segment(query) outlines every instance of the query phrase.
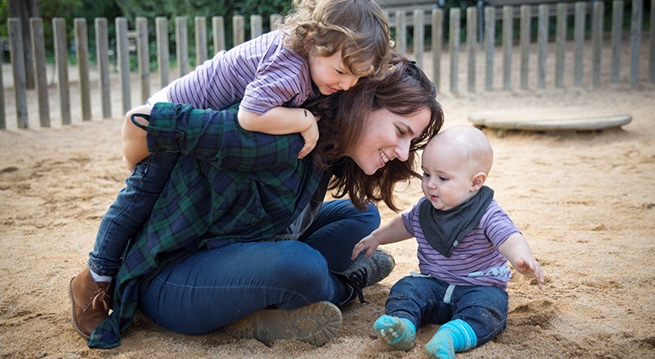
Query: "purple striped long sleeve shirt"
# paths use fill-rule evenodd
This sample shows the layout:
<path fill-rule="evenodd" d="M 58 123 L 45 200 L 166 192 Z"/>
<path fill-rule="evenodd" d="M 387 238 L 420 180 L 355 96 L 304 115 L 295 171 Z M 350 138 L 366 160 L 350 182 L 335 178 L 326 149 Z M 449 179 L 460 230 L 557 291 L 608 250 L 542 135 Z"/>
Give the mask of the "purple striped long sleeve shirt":
<path fill-rule="evenodd" d="M 307 100 L 318 96 L 318 91 L 313 88 L 308 61 L 295 51 L 283 45 L 284 34 L 277 30 L 262 35 L 226 51 L 220 51 L 213 58 L 206 61 L 190 73 L 171 84 L 168 93 L 168 100 L 175 103 L 189 104 L 198 109 L 206 109 L 221 110 L 241 101 L 240 108 L 260 115 L 275 107 L 283 106 L 292 107 L 299 107 Z"/>
<path fill-rule="evenodd" d="M 411 234 L 416 237 L 418 244 L 418 251 L 419 267 L 421 274 L 428 275 L 453 285 L 474 285 L 493 286 L 506 290 L 507 284 L 511 278 L 511 272 L 507 264 L 507 259 L 496 250 L 510 235 L 520 232 L 505 211 L 493 200 L 479 223 L 457 246 L 449 257 L 444 256 L 430 246 L 425 237 L 419 222 L 419 206 L 425 200 L 424 196 L 411 210 L 402 215 L 404 225 Z"/>

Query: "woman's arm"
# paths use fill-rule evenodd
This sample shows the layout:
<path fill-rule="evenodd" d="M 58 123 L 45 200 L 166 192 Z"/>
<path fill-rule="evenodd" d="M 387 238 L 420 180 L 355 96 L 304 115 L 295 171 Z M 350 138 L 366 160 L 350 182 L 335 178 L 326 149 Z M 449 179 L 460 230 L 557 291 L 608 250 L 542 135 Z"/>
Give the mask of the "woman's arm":
<path fill-rule="evenodd" d="M 147 131 L 148 152 L 168 151 L 177 152 L 210 162 L 220 168 L 227 168 L 248 171 L 275 167 L 283 163 L 296 163 L 298 151 L 303 147 L 303 139 L 299 134 L 283 135 L 277 136 L 247 131 L 239 126 L 237 118 L 237 105 L 223 111 L 197 110 L 188 105 L 181 105 L 166 103 L 158 103 L 152 108 L 148 126 L 143 128 Z"/>

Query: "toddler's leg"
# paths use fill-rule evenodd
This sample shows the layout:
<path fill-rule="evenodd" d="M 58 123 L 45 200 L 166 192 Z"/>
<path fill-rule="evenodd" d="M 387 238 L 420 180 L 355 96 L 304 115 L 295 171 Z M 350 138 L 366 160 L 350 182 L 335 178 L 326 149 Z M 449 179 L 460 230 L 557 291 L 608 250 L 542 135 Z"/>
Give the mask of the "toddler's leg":
<path fill-rule="evenodd" d="M 425 347 L 428 354 L 432 358 L 451 359 L 455 357 L 455 352 L 461 352 L 475 347 L 477 343 L 477 338 L 471 326 L 461 319 L 456 319 L 442 325 L 432 339 L 427 343 Z"/>
<path fill-rule="evenodd" d="M 395 350 L 409 351 L 414 347 L 415 341 L 415 335 L 416 329 L 413 323 L 407 319 L 403 318 L 392 317 L 387 315 L 383 315 L 375 321 L 373 328 L 378 334 L 381 341 L 390 346 Z"/>

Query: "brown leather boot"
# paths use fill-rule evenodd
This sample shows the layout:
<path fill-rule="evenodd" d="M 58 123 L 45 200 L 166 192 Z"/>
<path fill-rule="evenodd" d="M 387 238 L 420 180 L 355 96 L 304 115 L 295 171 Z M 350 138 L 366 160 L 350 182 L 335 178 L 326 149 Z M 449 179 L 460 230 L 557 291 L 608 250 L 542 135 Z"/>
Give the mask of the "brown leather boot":
<path fill-rule="evenodd" d="M 75 329 L 81 336 L 88 340 L 90 339 L 90 335 L 96 327 L 108 317 L 109 313 L 109 305 L 110 293 L 109 295 L 110 282 L 95 282 L 90 273 L 89 268 L 87 268 L 71 279 L 69 289 L 69 294 L 71 301 L 71 310 L 72 322 Z"/>

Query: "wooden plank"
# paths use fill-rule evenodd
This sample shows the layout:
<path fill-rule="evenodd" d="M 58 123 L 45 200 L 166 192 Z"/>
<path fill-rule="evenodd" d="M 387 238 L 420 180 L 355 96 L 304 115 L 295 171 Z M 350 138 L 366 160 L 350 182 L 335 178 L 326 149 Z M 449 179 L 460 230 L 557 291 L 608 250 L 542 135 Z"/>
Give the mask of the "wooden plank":
<path fill-rule="evenodd" d="M 157 54 L 157 60 L 160 82 L 160 88 L 167 86 L 170 80 L 169 69 L 170 64 L 169 59 L 169 44 L 168 25 L 168 21 L 166 17 L 161 17 L 156 17 L 156 32 Z"/>
<path fill-rule="evenodd" d="M 53 18 L 53 26 L 55 42 L 56 71 L 58 76 L 58 83 L 60 106 L 60 121 L 57 125 L 66 124 L 71 124 L 70 97 L 69 86 L 68 63 L 68 51 L 66 29 L 65 18 Z"/>
<path fill-rule="evenodd" d="M 131 109 L 131 99 L 130 76 L 129 60 L 128 37 L 128 28 L 127 19 L 124 17 L 117 17 L 115 20 L 117 47 L 117 55 L 121 93 L 122 113 L 125 114 Z"/>
<path fill-rule="evenodd" d="M 89 67 L 89 61 L 88 38 L 87 24 L 85 18 L 74 18 L 74 27 L 76 43 L 76 52 L 78 65 L 79 87 L 81 103 L 80 102 L 82 117 L 82 121 L 88 121 L 92 119 L 91 110 L 90 88 Z"/>
<path fill-rule="evenodd" d="M 107 18 L 95 18 L 96 38 L 97 62 L 100 84 L 100 90 L 102 113 L 102 118 L 107 118 L 111 117 L 111 96 L 109 72 L 109 59 L 108 36 Z"/>
<path fill-rule="evenodd" d="M 23 48 L 22 32 L 20 19 L 16 18 L 9 18 L 7 23 L 9 32 L 11 55 L 11 59 L 13 74 L 16 106 L 17 118 L 17 123 L 6 124 L 8 129 L 21 128 L 28 128 L 29 124 L 27 106 L 26 71 Z"/>

